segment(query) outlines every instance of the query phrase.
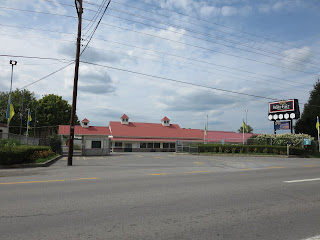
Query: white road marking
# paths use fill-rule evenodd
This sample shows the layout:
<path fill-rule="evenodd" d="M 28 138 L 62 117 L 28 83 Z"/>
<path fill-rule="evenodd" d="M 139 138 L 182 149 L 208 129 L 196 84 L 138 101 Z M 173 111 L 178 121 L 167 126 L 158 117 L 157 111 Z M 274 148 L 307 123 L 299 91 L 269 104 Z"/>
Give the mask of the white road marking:
<path fill-rule="evenodd" d="M 316 181 L 320 181 L 320 178 L 317 178 L 313 179 L 306 179 L 298 180 L 284 181 L 286 183 L 290 183 L 303 182 Z"/>
<path fill-rule="evenodd" d="M 304 239 L 302 240 L 320 240 L 320 235 L 316 236 L 310 238 Z"/>

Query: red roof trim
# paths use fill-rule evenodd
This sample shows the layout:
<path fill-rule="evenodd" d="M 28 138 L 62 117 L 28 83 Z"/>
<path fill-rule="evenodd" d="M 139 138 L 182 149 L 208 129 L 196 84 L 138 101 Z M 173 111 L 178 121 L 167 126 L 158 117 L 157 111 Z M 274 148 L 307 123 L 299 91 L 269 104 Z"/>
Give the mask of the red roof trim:
<path fill-rule="evenodd" d="M 126 114 L 122 114 L 124 115 L 119 119 L 129 119 L 129 118 Z"/>
<path fill-rule="evenodd" d="M 169 120 L 166 116 L 162 119 L 160 120 L 162 121 L 170 121 L 170 118 Z"/>
<path fill-rule="evenodd" d="M 82 122 L 91 122 L 89 120 L 85 118 L 85 119 L 82 120 Z"/>

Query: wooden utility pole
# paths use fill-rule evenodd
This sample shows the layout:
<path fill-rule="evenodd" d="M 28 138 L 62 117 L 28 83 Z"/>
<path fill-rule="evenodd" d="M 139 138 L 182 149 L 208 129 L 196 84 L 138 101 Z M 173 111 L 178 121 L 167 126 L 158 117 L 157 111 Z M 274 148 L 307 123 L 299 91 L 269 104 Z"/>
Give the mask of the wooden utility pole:
<path fill-rule="evenodd" d="M 70 126 L 70 130 L 68 158 L 68 166 L 72 166 L 73 149 L 74 137 L 74 130 L 75 120 L 76 110 L 77 92 L 78 84 L 79 66 L 80 54 L 81 38 L 82 18 L 83 9 L 82 6 L 82 0 L 75 0 L 75 3 L 78 16 L 78 30 L 77 45 L 76 58 L 75 67 L 74 82 L 73 95 L 73 99 L 71 115 Z"/>

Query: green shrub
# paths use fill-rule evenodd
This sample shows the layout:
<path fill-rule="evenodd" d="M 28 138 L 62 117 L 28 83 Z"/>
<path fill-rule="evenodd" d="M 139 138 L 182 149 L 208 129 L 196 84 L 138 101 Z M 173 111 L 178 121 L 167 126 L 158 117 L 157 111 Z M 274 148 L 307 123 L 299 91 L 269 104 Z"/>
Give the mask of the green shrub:
<path fill-rule="evenodd" d="M 16 164 L 29 163 L 33 162 L 32 155 L 37 151 L 43 151 L 48 150 L 51 148 L 47 146 L 34 146 L 20 145 L 22 146 L 8 147 L 1 147 L 0 150 L 0 165 L 7 165 Z"/>
<path fill-rule="evenodd" d="M 0 147 L 12 147 L 21 145 L 19 141 L 15 139 L 1 139 L 0 142 Z"/>
<path fill-rule="evenodd" d="M 53 152 L 61 154 L 62 152 L 62 144 L 61 137 L 57 135 L 53 135 L 49 137 L 49 145 L 51 148 Z"/>
<path fill-rule="evenodd" d="M 198 147 L 199 153 L 206 152 L 211 152 L 228 153 L 232 152 L 233 153 L 261 153 L 268 154 L 266 153 L 273 154 L 287 154 L 287 146 L 261 145 L 231 145 L 211 144 L 200 144 L 202 145 L 198 145 Z M 306 149 L 305 149 L 298 147 L 290 147 L 290 155 L 296 155 L 300 156 L 306 154 Z"/>

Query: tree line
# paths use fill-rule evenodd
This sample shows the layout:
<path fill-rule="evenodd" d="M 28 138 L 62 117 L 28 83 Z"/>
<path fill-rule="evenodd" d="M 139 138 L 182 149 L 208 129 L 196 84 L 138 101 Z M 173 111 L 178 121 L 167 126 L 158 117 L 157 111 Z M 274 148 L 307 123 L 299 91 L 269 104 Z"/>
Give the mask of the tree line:
<path fill-rule="evenodd" d="M 17 90 L 11 92 L 11 101 L 14 107 L 14 115 L 10 122 L 10 133 L 19 134 L 25 134 L 27 129 L 28 109 L 30 110 L 32 120 L 30 123 L 30 128 L 28 132 L 29 136 L 44 137 L 57 133 L 58 125 L 66 125 L 70 124 L 71 109 L 72 109 L 70 104 L 60 96 L 52 94 L 45 95 L 37 101 L 34 93 L 25 89 L 23 90 L 15 89 Z M 0 122 L 7 125 L 7 120 L 6 116 L 9 92 L 0 92 Z M 76 123 L 79 124 L 78 118 L 76 115 Z"/>

